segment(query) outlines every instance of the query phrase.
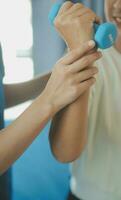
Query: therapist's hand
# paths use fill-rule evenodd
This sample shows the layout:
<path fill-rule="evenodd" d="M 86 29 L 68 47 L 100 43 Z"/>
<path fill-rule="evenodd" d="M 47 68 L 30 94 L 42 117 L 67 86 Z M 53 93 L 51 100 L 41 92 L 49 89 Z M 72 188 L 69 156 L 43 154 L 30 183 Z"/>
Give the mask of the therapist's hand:
<path fill-rule="evenodd" d="M 83 4 L 79 3 L 73 4 L 72 2 L 68 1 L 64 3 L 60 9 L 60 10 L 57 16 L 54 21 L 54 24 L 56 28 L 61 35 L 64 40 L 69 48 L 69 49 L 73 49 L 77 47 L 84 42 L 89 40 L 93 38 L 93 24 L 94 22 L 99 23 L 100 21 L 99 17 L 90 9 L 84 6 Z"/>
<path fill-rule="evenodd" d="M 101 57 L 101 53 L 99 52 L 94 52 L 89 55 L 88 56 L 88 52 L 94 48 L 95 44 L 93 41 L 91 41 L 85 43 L 78 48 L 75 49 L 69 52 L 68 54 L 58 61 L 53 69 L 52 74 L 43 93 L 45 101 L 46 102 L 48 102 L 48 104 L 51 104 L 52 108 L 53 115 L 61 109 L 65 107 L 67 105 L 73 102 L 81 95 L 87 90 L 95 83 L 95 78 L 93 77 L 98 71 L 96 67 L 88 68 L 89 65 L 94 62 Z"/>

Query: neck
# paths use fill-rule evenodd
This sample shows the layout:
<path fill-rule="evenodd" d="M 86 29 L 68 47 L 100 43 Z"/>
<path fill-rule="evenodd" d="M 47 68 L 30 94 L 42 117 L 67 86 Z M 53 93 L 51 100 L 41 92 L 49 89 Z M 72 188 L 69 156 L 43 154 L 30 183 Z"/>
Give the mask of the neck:
<path fill-rule="evenodd" d="M 115 44 L 115 47 L 118 52 L 121 53 L 121 34 L 119 34 Z"/>

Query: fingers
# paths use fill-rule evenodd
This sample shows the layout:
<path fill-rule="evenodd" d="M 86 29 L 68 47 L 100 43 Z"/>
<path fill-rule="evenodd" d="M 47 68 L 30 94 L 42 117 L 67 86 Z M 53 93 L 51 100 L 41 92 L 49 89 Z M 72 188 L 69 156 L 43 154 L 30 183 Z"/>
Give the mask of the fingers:
<path fill-rule="evenodd" d="M 78 17 L 84 15 L 86 13 L 88 14 L 88 18 L 86 19 L 90 18 L 94 21 L 93 22 L 97 23 L 101 23 L 101 21 L 100 17 L 99 17 L 90 9 L 86 7 L 82 4 L 80 3 L 76 3 L 74 4 L 70 2 L 66 3 L 65 3 L 64 7 L 62 7 L 63 12 L 66 11 L 68 11 L 64 14 L 68 15 L 72 15 L 72 17 Z M 61 10 L 60 12 L 62 12 Z"/>
<path fill-rule="evenodd" d="M 89 89 L 96 81 L 97 80 L 93 77 L 94 78 L 91 78 L 85 81 L 80 83 L 78 87 L 78 88 L 80 95 Z"/>
<path fill-rule="evenodd" d="M 82 71 L 77 74 L 75 74 L 75 81 L 78 83 L 80 83 L 91 78 L 96 74 L 98 73 L 98 69 L 95 67 L 90 67 L 89 69 Z"/>
<path fill-rule="evenodd" d="M 100 23 L 101 21 L 99 17 L 97 16 L 96 15 L 93 11 L 83 5 L 84 4 L 79 3 L 75 3 L 75 4 L 70 1 L 66 1 L 61 7 L 58 13 L 58 15 L 64 13 L 62 14 L 68 15 L 72 15 L 76 17 L 81 16 L 87 12 L 90 14 L 93 14 L 93 21 L 97 23 Z"/>
<path fill-rule="evenodd" d="M 81 58 L 77 61 L 76 62 L 69 66 L 71 72 L 77 72 L 81 71 L 85 68 L 91 65 L 93 65 L 91 64 L 97 60 L 102 57 L 102 56 L 101 52 L 95 52 L 89 55 L 87 55 L 82 58 Z"/>
<path fill-rule="evenodd" d="M 73 4 L 71 1 L 68 1 L 64 3 L 63 4 L 58 13 L 59 14 L 61 14 L 65 12 L 74 5 Z"/>
<path fill-rule="evenodd" d="M 83 55 L 89 53 L 95 46 L 95 42 L 91 40 L 92 41 L 87 42 L 83 44 L 78 48 L 73 50 L 70 52 L 60 60 L 61 63 L 67 65 L 69 65 L 80 59 Z"/>
<path fill-rule="evenodd" d="M 88 9 L 85 9 L 85 7 L 82 8 L 77 10 L 71 14 L 72 19 L 73 18 L 78 17 L 85 15 L 88 11 L 90 9 L 86 10 Z"/>
<path fill-rule="evenodd" d="M 82 19 L 83 14 L 86 20 L 87 18 L 87 21 L 94 23 L 100 24 L 101 23 L 101 19 L 97 16 L 96 15 L 95 13 L 91 12 L 87 12 L 89 11 L 85 12 L 85 14 L 83 13 L 81 14 L 80 12 L 80 16 L 78 12 L 78 16 L 79 15 L 78 17 L 80 18 L 81 21 Z"/>
<path fill-rule="evenodd" d="M 75 3 L 77 4 L 73 4 L 67 12 L 67 14 L 72 14 L 78 10 L 80 9 L 80 11 L 83 7 L 86 8 L 80 3 Z"/>

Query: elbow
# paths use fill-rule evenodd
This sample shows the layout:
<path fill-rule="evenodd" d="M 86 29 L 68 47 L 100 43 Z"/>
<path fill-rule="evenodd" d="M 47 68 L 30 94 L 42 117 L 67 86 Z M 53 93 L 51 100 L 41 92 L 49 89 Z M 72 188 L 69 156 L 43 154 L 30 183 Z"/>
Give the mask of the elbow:
<path fill-rule="evenodd" d="M 51 144 L 50 145 L 50 146 L 52 154 L 57 161 L 61 163 L 67 164 L 73 162 L 78 159 L 81 155 L 84 149 L 85 145 L 82 146 L 81 144 L 81 147 L 75 149 L 69 148 L 68 150 L 65 148 L 61 147 L 61 150 L 56 147 L 55 145 Z"/>
<path fill-rule="evenodd" d="M 59 162 L 64 164 L 68 164 L 75 161 L 80 157 L 81 153 L 77 155 L 72 156 L 71 154 L 71 156 L 67 156 L 67 157 L 62 155 L 58 155 L 53 153 L 54 158 Z"/>
<path fill-rule="evenodd" d="M 57 152 L 55 149 L 51 148 L 51 151 L 53 156 L 56 160 L 57 161 L 60 163 L 67 164 L 71 162 L 72 162 L 73 159 L 64 155 L 62 155 L 62 154 Z"/>
<path fill-rule="evenodd" d="M 74 132 L 74 137 L 69 137 L 69 134 L 68 134 L 64 132 L 55 132 L 51 130 L 49 136 L 49 140 L 51 152 L 55 159 L 61 163 L 70 163 L 76 160 L 80 157 L 84 150 L 87 142 L 87 136 L 86 132 L 82 132 L 80 136 L 80 133 L 76 134 Z"/>

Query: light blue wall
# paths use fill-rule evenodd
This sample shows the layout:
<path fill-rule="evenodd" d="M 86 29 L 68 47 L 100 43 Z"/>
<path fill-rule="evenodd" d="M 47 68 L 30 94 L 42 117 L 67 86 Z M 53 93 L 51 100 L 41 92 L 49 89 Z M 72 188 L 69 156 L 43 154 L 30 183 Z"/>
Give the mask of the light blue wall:
<path fill-rule="evenodd" d="M 49 23 L 48 18 L 48 14 L 51 7 L 55 1 L 49 0 L 34 0 L 32 1 L 33 15 L 33 22 L 32 20 L 33 26 L 33 34 L 34 40 L 33 53 L 33 57 L 35 70 L 35 74 L 37 74 L 40 72 L 44 72 L 51 69 L 57 60 L 58 59 L 62 56 L 65 47 L 64 43 L 55 30 Z M 63 2 L 63 0 L 59 0 L 58 2 Z"/>

